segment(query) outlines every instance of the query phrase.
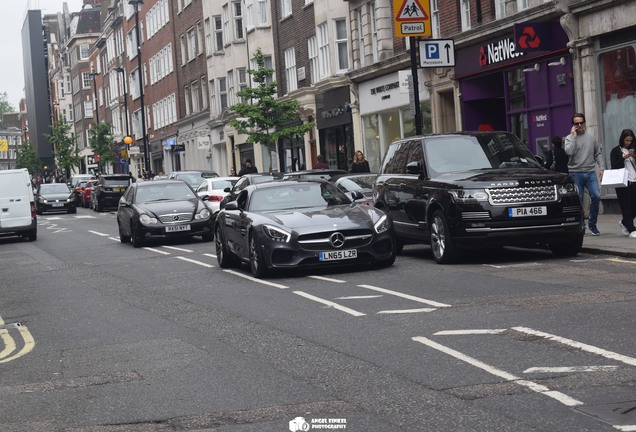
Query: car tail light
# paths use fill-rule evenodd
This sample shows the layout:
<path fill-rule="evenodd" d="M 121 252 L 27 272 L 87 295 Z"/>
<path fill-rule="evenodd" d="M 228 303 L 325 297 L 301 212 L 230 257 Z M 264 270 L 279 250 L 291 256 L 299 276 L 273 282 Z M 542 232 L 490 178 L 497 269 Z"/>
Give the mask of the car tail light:
<path fill-rule="evenodd" d="M 37 214 L 36 211 L 36 207 L 35 202 L 30 202 L 31 213 L 31 217 L 34 218 L 35 218 Z"/>
<path fill-rule="evenodd" d="M 216 196 L 212 195 L 208 197 L 208 201 L 211 201 L 218 202 L 222 201 L 223 197 L 221 196 Z"/>

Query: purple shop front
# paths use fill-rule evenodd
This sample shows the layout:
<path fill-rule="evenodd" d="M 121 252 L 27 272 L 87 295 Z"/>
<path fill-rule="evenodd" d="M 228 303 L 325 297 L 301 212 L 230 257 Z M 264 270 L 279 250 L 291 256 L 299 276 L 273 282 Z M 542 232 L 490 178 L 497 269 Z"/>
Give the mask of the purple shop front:
<path fill-rule="evenodd" d="M 551 136 L 557 135 L 563 137 L 570 131 L 571 115 L 575 112 L 571 60 L 567 47 L 567 37 L 558 22 L 518 24 L 513 32 L 483 43 L 457 50 L 455 72 L 460 85 L 464 130 L 509 130 L 525 140 L 533 153 L 543 155 L 547 152 Z"/>

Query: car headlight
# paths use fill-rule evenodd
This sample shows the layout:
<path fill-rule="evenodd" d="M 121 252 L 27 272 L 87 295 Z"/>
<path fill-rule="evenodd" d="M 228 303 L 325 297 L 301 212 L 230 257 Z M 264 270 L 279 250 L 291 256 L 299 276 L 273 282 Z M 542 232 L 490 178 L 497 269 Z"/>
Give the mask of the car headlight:
<path fill-rule="evenodd" d="M 263 225 L 263 231 L 267 237 L 275 241 L 284 242 L 289 242 L 291 238 L 291 234 L 279 228 L 269 225 Z"/>
<path fill-rule="evenodd" d="M 44 204 L 48 204 L 48 200 L 46 199 L 42 199 L 42 201 Z"/>
<path fill-rule="evenodd" d="M 159 223 L 158 222 L 158 220 L 156 218 L 152 217 L 147 214 L 141 214 L 139 217 L 140 222 L 145 225 L 150 225 Z"/>
<path fill-rule="evenodd" d="M 376 233 L 380 234 L 386 231 L 390 228 L 390 221 L 387 215 L 383 215 L 374 225 L 374 230 L 375 228 Z"/>
<path fill-rule="evenodd" d="M 453 189 L 448 191 L 449 192 L 454 201 L 458 203 L 468 204 L 469 203 L 476 203 L 482 201 L 488 201 L 488 194 L 482 189 Z"/>
<path fill-rule="evenodd" d="M 571 195 L 578 195 L 579 194 L 578 189 L 575 183 L 565 183 L 567 184 L 558 185 L 557 188 L 558 193 L 560 197 Z"/>
<path fill-rule="evenodd" d="M 203 208 L 199 213 L 195 214 L 195 219 L 198 220 L 202 220 L 209 219 L 211 215 L 210 211 L 206 208 Z"/>

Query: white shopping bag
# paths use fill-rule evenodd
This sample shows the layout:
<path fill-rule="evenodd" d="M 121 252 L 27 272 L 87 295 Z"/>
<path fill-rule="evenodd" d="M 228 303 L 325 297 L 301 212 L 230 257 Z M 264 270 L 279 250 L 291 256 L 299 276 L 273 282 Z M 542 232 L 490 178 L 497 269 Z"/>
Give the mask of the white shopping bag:
<path fill-rule="evenodd" d="M 618 188 L 623 187 L 627 187 L 628 183 L 628 171 L 624 168 L 619 169 L 612 169 L 604 171 L 601 183 L 602 186 Z"/>

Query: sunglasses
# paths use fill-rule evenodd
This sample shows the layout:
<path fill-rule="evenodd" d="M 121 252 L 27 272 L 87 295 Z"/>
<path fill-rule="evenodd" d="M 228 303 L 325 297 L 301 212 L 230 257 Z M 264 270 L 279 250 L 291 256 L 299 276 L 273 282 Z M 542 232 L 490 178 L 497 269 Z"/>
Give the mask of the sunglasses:
<path fill-rule="evenodd" d="M 574 122 L 573 125 L 576 126 L 580 126 L 585 124 L 585 122 Z"/>

